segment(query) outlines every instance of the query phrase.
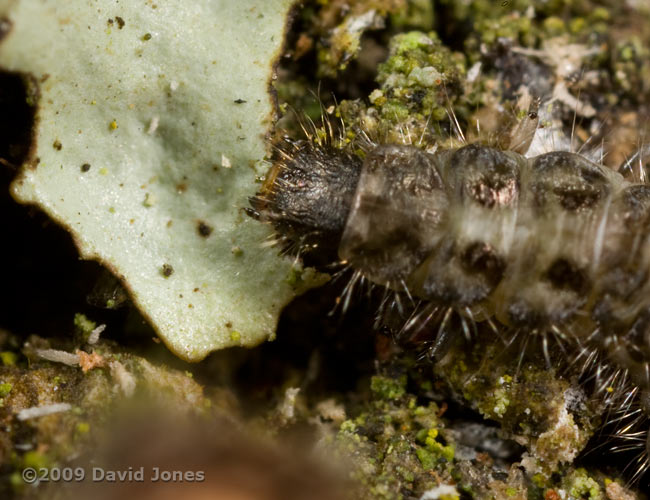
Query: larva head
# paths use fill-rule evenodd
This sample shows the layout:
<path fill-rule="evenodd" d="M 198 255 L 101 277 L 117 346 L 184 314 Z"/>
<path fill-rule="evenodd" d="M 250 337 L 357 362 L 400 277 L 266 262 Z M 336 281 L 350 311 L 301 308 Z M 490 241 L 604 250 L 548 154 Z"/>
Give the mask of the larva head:
<path fill-rule="evenodd" d="M 284 145 L 279 151 L 277 160 L 274 164 L 260 193 L 250 200 L 252 208 L 248 213 L 261 221 L 271 223 L 281 238 L 288 246 L 300 251 L 318 250 L 320 260 L 337 261 L 337 251 L 360 175 L 361 160 L 353 154 L 327 146 L 317 146 L 307 140 Z"/>

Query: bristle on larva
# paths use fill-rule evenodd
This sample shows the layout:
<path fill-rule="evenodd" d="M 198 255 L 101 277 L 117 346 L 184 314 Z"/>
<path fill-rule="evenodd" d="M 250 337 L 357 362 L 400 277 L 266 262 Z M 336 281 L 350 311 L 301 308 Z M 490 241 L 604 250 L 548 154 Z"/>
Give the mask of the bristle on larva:
<path fill-rule="evenodd" d="M 537 121 L 537 103 L 533 104 L 523 123 L 512 132 L 510 150 L 502 150 L 475 143 L 452 149 L 425 149 L 412 144 L 381 144 L 360 132 L 358 143 L 336 148 L 331 128 L 324 133 L 310 132 L 306 141 L 287 141 L 278 146 L 275 162 L 260 193 L 251 200 L 251 215 L 272 225 L 287 249 L 316 256 L 319 263 L 339 263 L 352 270 L 352 278 L 341 297 L 344 310 L 359 283 L 371 283 L 386 290 L 378 316 L 380 323 L 389 324 L 398 340 L 419 344 L 425 356 L 435 361 L 446 354 L 451 338 L 459 332 L 470 340 L 476 333 L 476 323 L 485 323 L 507 343 L 535 337 L 549 365 L 556 347 L 572 352 L 572 363 L 608 407 L 628 408 L 609 422 L 620 421 L 614 433 L 624 443 L 616 447 L 643 449 L 632 475 L 638 478 L 649 466 L 650 442 L 647 431 L 650 385 L 650 187 L 639 159 L 649 155 L 644 150 L 632 158 L 619 173 L 573 152 L 555 151 L 526 158 Z M 397 310 L 401 326 L 386 320 L 390 307 Z M 626 420 L 633 413 L 639 417 L 632 424 Z"/>

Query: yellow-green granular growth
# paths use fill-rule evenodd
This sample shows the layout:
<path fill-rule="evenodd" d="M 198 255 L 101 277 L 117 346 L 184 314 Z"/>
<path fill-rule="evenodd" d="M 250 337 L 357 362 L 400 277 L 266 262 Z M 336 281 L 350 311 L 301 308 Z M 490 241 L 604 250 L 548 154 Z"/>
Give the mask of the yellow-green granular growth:
<path fill-rule="evenodd" d="M 402 376 L 396 379 L 380 376 L 372 376 L 370 389 L 381 399 L 390 400 L 400 398 L 406 393 L 406 383 L 407 381 L 406 376 Z"/>
<path fill-rule="evenodd" d="M 416 451 L 417 456 L 421 463 L 423 468 L 426 470 L 431 470 L 435 468 L 437 461 L 433 454 L 428 451 L 427 449 L 423 448 L 418 448 Z"/>
<path fill-rule="evenodd" d="M 422 442 L 423 441 L 427 449 L 431 454 L 433 456 L 437 458 L 442 458 L 448 462 L 452 462 L 454 457 L 454 447 L 451 445 L 444 445 L 437 440 L 439 432 L 437 429 L 433 428 L 428 430 L 425 435 L 422 431 L 418 434 L 418 441 Z"/>
<path fill-rule="evenodd" d="M 12 366 L 16 364 L 17 360 L 17 354 L 11 351 L 5 351 L 0 353 L 0 360 L 4 366 Z"/>
<path fill-rule="evenodd" d="M 87 336 L 96 328 L 97 324 L 82 313 L 77 313 L 74 317 L 74 326 L 85 336 Z"/>
<path fill-rule="evenodd" d="M 379 65 L 377 78 L 382 94 L 374 93 L 375 99 L 373 103 L 384 119 L 392 121 L 401 121 L 414 116 L 431 117 L 432 121 L 446 118 L 446 107 L 460 89 L 460 80 L 465 70 L 465 57 L 461 54 L 452 52 L 442 44 L 435 34 L 413 31 L 394 36 L 389 43 L 389 56 L 385 63 Z"/>
<path fill-rule="evenodd" d="M 0 398 L 2 398 L 8 395 L 11 391 L 13 386 L 9 383 L 1 383 L 0 386 Z"/>
<path fill-rule="evenodd" d="M 587 471 L 584 469 L 578 469 L 566 478 L 567 488 L 571 497 L 579 499 L 598 500 L 604 500 L 605 497 L 601 488 L 597 481 L 588 475 Z"/>

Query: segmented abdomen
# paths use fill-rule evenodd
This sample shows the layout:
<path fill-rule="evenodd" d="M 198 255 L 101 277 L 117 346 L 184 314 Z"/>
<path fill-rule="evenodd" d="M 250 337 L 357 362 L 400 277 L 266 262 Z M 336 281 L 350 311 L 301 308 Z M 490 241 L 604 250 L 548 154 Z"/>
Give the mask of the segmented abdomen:
<path fill-rule="evenodd" d="M 650 242 L 650 185 L 629 183 L 619 173 L 593 163 L 576 153 L 554 152 L 527 159 L 517 153 L 476 145 L 431 154 L 409 145 L 381 145 L 369 151 L 361 167 L 361 172 L 339 246 L 339 256 L 373 282 L 434 302 L 470 311 L 474 318 L 496 317 L 503 325 L 532 330 L 560 328 L 580 341 L 588 338 L 606 349 L 628 367 L 638 383 L 648 386 L 647 362 L 650 358 Z"/>

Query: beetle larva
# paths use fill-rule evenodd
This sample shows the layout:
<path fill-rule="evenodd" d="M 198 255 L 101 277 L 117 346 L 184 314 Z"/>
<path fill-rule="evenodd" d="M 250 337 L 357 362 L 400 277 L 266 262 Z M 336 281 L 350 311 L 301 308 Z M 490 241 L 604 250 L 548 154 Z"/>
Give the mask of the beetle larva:
<path fill-rule="evenodd" d="M 329 262 L 342 261 L 371 282 L 436 306 L 447 308 L 472 321 L 492 321 L 507 330 L 539 335 L 552 330 L 601 354 L 602 358 L 628 372 L 645 414 L 649 412 L 650 368 L 650 185 L 630 181 L 616 171 L 597 164 L 576 153 L 556 151 L 529 158 L 513 151 L 505 151 L 477 144 L 429 153 L 413 145 L 393 144 L 372 145 L 362 158 L 350 152 L 308 141 L 297 141 L 284 148 L 259 195 L 251 200 L 254 217 L 272 224 L 282 239 Z"/>

